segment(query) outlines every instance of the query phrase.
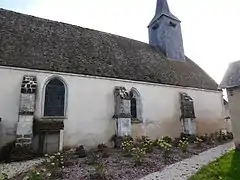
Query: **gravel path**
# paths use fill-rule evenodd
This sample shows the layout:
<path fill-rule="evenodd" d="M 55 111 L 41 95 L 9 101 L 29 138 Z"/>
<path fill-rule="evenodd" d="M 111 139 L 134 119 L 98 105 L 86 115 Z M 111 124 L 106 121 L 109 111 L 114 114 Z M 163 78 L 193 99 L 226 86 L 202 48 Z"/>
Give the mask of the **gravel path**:
<path fill-rule="evenodd" d="M 0 164 L 0 172 L 3 173 L 7 174 L 9 178 L 11 178 L 25 172 L 29 171 L 30 169 L 39 165 L 43 162 L 43 159 L 36 159 L 34 160 L 26 161 L 22 162 L 18 162 L 8 163 Z"/>
<path fill-rule="evenodd" d="M 215 160 L 219 157 L 226 153 L 228 150 L 234 147 L 234 145 L 231 141 L 231 143 L 224 144 L 206 151 L 198 155 L 191 157 L 193 158 L 186 159 L 182 161 L 168 166 L 162 170 L 163 171 L 153 173 L 139 180 L 186 180 L 192 176 L 194 174 L 203 166 Z"/>

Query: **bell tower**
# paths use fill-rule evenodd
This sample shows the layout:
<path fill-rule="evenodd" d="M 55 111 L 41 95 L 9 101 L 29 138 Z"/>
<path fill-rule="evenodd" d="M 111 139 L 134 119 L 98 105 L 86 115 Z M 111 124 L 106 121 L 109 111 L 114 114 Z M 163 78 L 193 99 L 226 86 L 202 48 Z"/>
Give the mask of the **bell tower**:
<path fill-rule="evenodd" d="M 157 3 L 155 15 L 152 20 L 148 26 L 149 34 L 149 44 L 153 46 L 159 47 L 162 52 L 166 55 L 166 57 L 173 60 L 184 61 L 185 59 L 183 43 L 180 21 L 178 18 L 171 13 L 168 5 L 167 0 L 157 0 Z"/>

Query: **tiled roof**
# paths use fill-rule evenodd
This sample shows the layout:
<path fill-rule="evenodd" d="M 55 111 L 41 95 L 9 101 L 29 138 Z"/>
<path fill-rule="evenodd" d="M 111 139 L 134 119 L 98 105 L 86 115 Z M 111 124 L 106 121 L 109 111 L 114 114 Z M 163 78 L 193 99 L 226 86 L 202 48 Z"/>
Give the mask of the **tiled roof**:
<path fill-rule="evenodd" d="M 217 90 L 218 84 L 211 78 L 196 64 L 191 60 L 187 58 L 185 62 L 168 60 L 160 50 L 142 42 L 115 35 L 85 28 L 68 24 L 44 19 L 18 13 L 7 10 L 0 9 L 0 65 L 53 71 L 108 77 L 165 84 L 192 87 L 206 89 Z"/>
<path fill-rule="evenodd" d="M 220 87 L 224 89 L 225 88 L 230 88 L 239 87 L 240 85 L 240 61 L 236 61 L 232 63 L 231 63 L 228 68 L 227 71 L 224 76 L 222 82 L 221 81 Z"/>

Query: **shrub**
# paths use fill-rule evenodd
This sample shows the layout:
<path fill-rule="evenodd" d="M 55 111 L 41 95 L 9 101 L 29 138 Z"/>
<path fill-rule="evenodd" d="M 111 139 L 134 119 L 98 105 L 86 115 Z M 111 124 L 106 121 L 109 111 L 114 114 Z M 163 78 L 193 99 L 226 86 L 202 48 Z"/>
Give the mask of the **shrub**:
<path fill-rule="evenodd" d="M 197 137 L 196 138 L 194 142 L 194 144 L 197 146 L 195 147 L 199 147 L 198 148 L 202 146 L 203 140 L 201 138 Z"/>
<path fill-rule="evenodd" d="M 221 131 L 217 131 L 216 133 L 215 131 L 215 137 L 218 142 L 222 142 L 223 141 L 223 137 Z"/>
<path fill-rule="evenodd" d="M 114 148 L 121 148 L 123 140 L 123 138 L 121 137 L 116 136 L 118 135 L 113 135 L 110 141 L 114 143 Z"/>
<path fill-rule="evenodd" d="M 227 135 L 228 139 L 231 139 L 229 140 L 233 139 L 233 133 L 231 132 L 227 132 Z"/>
<path fill-rule="evenodd" d="M 172 138 L 168 136 L 164 136 L 162 139 L 166 142 L 168 143 L 172 143 Z"/>
<path fill-rule="evenodd" d="M 0 180 L 8 180 L 8 175 L 4 173 L 0 173 Z"/>
<path fill-rule="evenodd" d="M 223 141 L 228 140 L 227 130 L 225 129 L 221 130 L 219 132 L 221 136 Z"/>
<path fill-rule="evenodd" d="M 166 163 L 167 159 L 168 158 L 170 153 L 172 149 L 172 145 L 167 142 L 166 142 L 162 139 L 158 139 L 157 142 L 159 148 L 163 150 L 163 155 L 165 163 Z"/>
<path fill-rule="evenodd" d="M 149 138 L 149 140 L 146 140 L 143 145 L 143 149 L 144 148 L 146 153 L 151 153 L 153 150 L 153 140 L 152 142 Z"/>
<path fill-rule="evenodd" d="M 110 155 L 108 150 L 106 148 L 102 153 L 102 158 L 108 158 Z"/>
<path fill-rule="evenodd" d="M 114 143 L 114 148 L 122 148 L 122 145 L 124 141 L 133 141 L 133 138 L 130 136 L 119 137 L 116 135 L 114 135 L 112 136 L 110 141 Z"/>
<path fill-rule="evenodd" d="M 52 155 L 51 156 L 46 154 L 45 156 L 47 157 L 46 164 L 48 167 L 50 164 L 50 168 L 55 167 L 60 168 L 58 167 L 63 167 L 65 164 L 65 159 L 63 154 L 59 152 L 57 153 L 56 153 Z"/>
<path fill-rule="evenodd" d="M 96 178 L 100 179 L 105 180 L 107 179 L 106 175 L 106 171 L 107 173 L 105 166 L 101 163 L 96 164 L 95 167 L 94 165 Z"/>
<path fill-rule="evenodd" d="M 174 147 L 178 147 L 178 143 L 180 139 L 181 141 L 181 138 L 174 138 L 172 142 L 172 144 Z"/>
<path fill-rule="evenodd" d="M 97 148 L 98 148 L 98 151 L 102 152 L 108 147 L 106 145 L 102 143 L 103 144 L 99 144 Z"/>
<path fill-rule="evenodd" d="M 34 169 L 35 170 L 30 171 L 29 175 L 25 176 L 24 179 L 25 180 L 44 180 L 43 175 L 41 173 Z"/>
<path fill-rule="evenodd" d="M 76 154 L 80 157 L 78 158 L 83 158 L 87 156 L 86 150 L 85 150 L 84 146 L 80 145 L 76 150 Z"/>
<path fill-rule="evenodd" d="M 210 134 L 204 134 L 204 135 L 200 137 L 203 141 L 204 142 L 206 142 L 206 144 L 210 145 L 214 144 L 214 135 L 213 134 L 209 135 Z"/>
<path fill-rule="evenodd" d="M 129 136 L 124 136 L 123 139 L 123 141 L 133 141 L 134 140 L 131 136 L 127 135 Z"/>
<path fill-rule="evenodd" d="M 185 138 L 185 140 L 186 138 L 189 143 L 194 143 L 195 139 L 196 139 L 196 135 L 187 134 L 183 133 L 182 132 L 180 138 L 181 140 Z"/>
<path fill-rule="evenodd" d="M 54 177 L 59 174 L 58 173 L 59 168 L 65 168 L 66 160 L 67 160 L 64 153 L 61 153 L 59 152 L 52 155 L 45 154 L 46 159 L 44 163 L 45 167 L 45 169 L 40 170 L 42 171 L 38 171 L 35 169 L 31 170 L 24 178 L 24 180 L 44 180 L 55 179 Z"/>
<path fill-rule="evenodd" d="M 92 151 L 91 150 L 88 154 L 88 164 L 91 165 L 97 164 L 99 160 L 100 156 Z"/>
<path fill-rule="evenodd" d="M 143 161 L 144 156 L 146 153 L 144 148 L 136 147 L 137 148 L 132 148 L 133 156 L 133 158 L 135 165 L 141 165 Z"/>
<path fill-rule="evenodd" d="M 146 153 L 149 153 L 153 151 L 153 141 L 151 140 L 146 136 L 142 136 L 141 138 L 137 138 L 136 141 L 136 142 L 135 146 L 138 147 L 144 148 Z"/>
<path fill-rule="evenodd" d="M 220 130 L 216 132 L 215 135 L 217 141 L 221 143 L 226 140 L 228 139 L 227 131 L 223 130 Z"/>
<path fill-rule="evenodd" d="M 188 143 L 189 145 L 188 140 L 188 139 L 183 137 L 182 140 L 179 140 L 178 145 L 178 146 L 181 150 L 181 151 L 185 153 L 186 151 L 187 153 Z"/>
<path fill-rule="evenodd" d="M 59 153 L 52 154 L 54 155 L 49 155 L 47 154 L 45 155 L 46 159 L 45 163 L 44 163 L 48 173 L 49 173 L 51 177 L 52 175 L 55 176 L 59 168 L 64 168 L 65 166 L 66 159 L 63 153 L 57 152 Z"/>
<path fill-rule="evenodd" d="M 132 154 L 132 150 L 134 146 L 133 140 L 129 139 L 125 139 L 122 144 L 123 155 L 124 154 L 126 156 L 131 156 Z"/>

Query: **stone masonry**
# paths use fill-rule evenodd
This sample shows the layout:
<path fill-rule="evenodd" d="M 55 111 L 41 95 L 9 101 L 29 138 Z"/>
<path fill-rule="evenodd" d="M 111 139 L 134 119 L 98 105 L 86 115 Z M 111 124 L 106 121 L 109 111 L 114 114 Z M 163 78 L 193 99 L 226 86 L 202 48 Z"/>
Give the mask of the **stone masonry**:
<path fill-rule="evenodd" d="M 33 131 L 32 132 L 33 124 L 33 120 L 35 108 L 35 102 L 37 86 L 37 80 L 35 76 L 24 76 L 22 81 L 20 99 L 19 118 L 18 120 L 16 138 L 16 145 L 21 145 L 19 146 L 27 145 L 31 145 L 32 141 Z"/>
<path fill-rule="evenodd" d="M 115 113 L 114 117 L 116 120 L 116 132 L 118 137 L 121 137 L 131 135 L 131 123 L 130 100 L 130 94 L 126 91 L 125 87 L 116 87 L 114 92 L 115 100 Z"/>

